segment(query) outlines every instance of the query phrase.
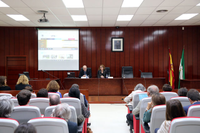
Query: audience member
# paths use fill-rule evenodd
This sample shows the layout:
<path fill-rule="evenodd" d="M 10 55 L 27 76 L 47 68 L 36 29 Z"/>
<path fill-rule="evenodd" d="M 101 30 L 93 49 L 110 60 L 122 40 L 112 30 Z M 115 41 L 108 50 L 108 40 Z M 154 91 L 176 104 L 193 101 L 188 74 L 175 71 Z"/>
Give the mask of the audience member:
<path fill-rule="evenodd" d="M 146 110 L 143 116 L 143 121 L 147 123 L 149 123 L 150 122 L 152 110 L 154 106 L 158 105 L 162 105 L 166 103 L 166 100 L 164 95 L 160 94 L 153 94 L 151 100 L 152 101 L 148 103 Z"/>
<path fill-rule="evenodd" d="M 133 125 L 133 115 L 138 115 L 140 111 L 141 100 L 136 107 L 132 110 L 132 113 L 127 114 L 126 119 L 127 117 L 127 122 L 129 123 L 130 127 L 130 132 L 132 133 Z M 152 85 L 148 87 L 147 90 L 147 94 L 149 97 L 153 95 L 154 94 L 158 94 L 159 93 L 159 89 L 156 85 Z"/>
<path fill-rule="evenodd" d="M 37 97 L 43 97 L 47 98 L 48 97 L 48 93 L 47 89 L 43 88 L 39 90 L 37 94 Z"/>
<path fill-rule="evenodd" d="M 69 120 L 71 116 L 71 111 L 69 105 L 67 103 L 63 103 L 58 105 L 57 105 L 53 111 L 53 112 L 52 116 L 54 117 L 63 118 L 65 121 L 66 119 L 66 121 L 68 125 L 69 133 L 76 133 L 78 132 L 77 129 L 78 128 L 76 123 L 72 122 Z"/>
<path fill-rule="evenodd" d="M 50 106 L 57 105 L 61 103 L 60 101 L 60 97 L 57 95 L 52 95 L 49 99 L 50 104 L 49 102 Z"/>
<path fill-rule="evenodd" d="M 24 90 L 26 89 L 22 90 L 17 94 L 18 103 L 20 106 L 27 105 L 31 97 L 31 92 L 28 90 Z"/>
<path fill-rule="evenodd" d="M 0 118 L 9 118 L 12 111 L 13 111 L 14 105 L 13 101 L 11 101 L 8 97 L 4 96 L 3 96 L 1 97 L 0 98 Z"/>
<path fill-rule="evenodd" d="M 31 85 L 29 85 L 29 81 L 26 75 L 21 75 L 18 79 L 17 83 L 15 87 L 15 90 L 22 90 L 26 88 L 24 87 L 30 86 L 31 88 Z"/>
<path fill-rule="evenodd" d="M 11 90 L 11 88 L 7 85 L 7 81 L 6 76 L 0 76 L 0 90 Z"/>
<path fill-rule="evenodd" d="M 124 99 L 125 102 L 130 105 L 133 105 L 132 101 L 131 101 L 133 98 L 135 94 L 135 93 L 139 92 L 143 92 L 146 91 L 146 88 L 140 83 L 136 85 L 134 89 L 134 91 L 133 91 L 126 97 Z"/>
<path fill-rule="evenodd" d="M 23 123 L 19 125 L 16 129 L 14 133 L 36 133 L 36 129 L 35 128 L 32 124 L 28 123 Z"/>
<path fill-rule="evenodd" d="M 49 91 L 47 92 L 54 92 L 59 94 L 60 96 L 61 99 L 62 97 L 62 95 L 59 91 L 60 87 L 58 83 L 56 82 L 58 81 L 53 80 L 49 82 L 46 89 Z"/>
<path fill-rule="evenodd" d="M 187 92 L 188 92 L 187 88 L 183 87 L 183 88 L 178 89 L 178 95 L 181 96 L 185 96 L 186 97 L 187 96 Z"/>
<path fill-rule="evenodd" d="M 164 84 L 162 88 L 162 89 L 164 92 L 171 91 L 172 91 L 172 88 L 170 84 Z"/>
<path fill-rule="evenodd" d="M 175 118 L 179 117 L 183 117 L 186 116 L 181 103 L 180 101 L 176 99 L 172 99 L 172 100 L 167 101 L 166 106 L 166 119 L 161 125 L 159 131 L 157 128 L 156 131 L 158 133 L 169 133 L 170 125 L 171 125 L 171 121 Z"/>
<path fill-rule="evenodd" d="M 184 106 L 183 108 L 185 112 L 186 116 L 187 115 L 188 109 L 189 107 L 196 104 L 200 104 L 199 97 L 199 92 L 195 89 L 190 89 L 187 94 L 187 96 L 191 104 L 192 105 Z"/>

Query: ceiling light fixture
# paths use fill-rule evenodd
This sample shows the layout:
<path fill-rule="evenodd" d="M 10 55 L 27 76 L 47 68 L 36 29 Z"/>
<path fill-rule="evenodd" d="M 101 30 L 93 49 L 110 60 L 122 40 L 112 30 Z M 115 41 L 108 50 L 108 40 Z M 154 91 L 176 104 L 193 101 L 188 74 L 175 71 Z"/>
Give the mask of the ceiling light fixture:
<path fill-rule="evenodd" d="M 188 14 L 183 14 L 176 18 L 175 20 L 188 20 L 197 15 L 199 14 L 197 13 L 192 13 Z"/>
<path fill-rule="evenodd" d="M 87 16 L 85 15 L 71 15 L 72 19 L 75 21 L 87 21 Z"/>
<path fill-rule="evenodd" d="M 155 11 L 159 13 L 164 13 L 168 11 L 169 10 L 163 9 Z"/>
<path fill-rule="evenodd" d="M 13 19 L 17 21 L 31 21 L 25 17 L 26 16 L 20 15 L 12 14 L 8 14 L 6 15 Z"/>
<path fill-rule="evenodd" d="M 124 0 L 122 6 L 123 7 L 138 7 L 142 4 L 143 0 Z"/>
<path fill-rule="evenodd" d="M 10 7 L 2 1 L 0 0 L 0 7 Z"/>
<path fill-rule="evenodd" d="M 130 21 L 132 19 L 133 15 L 118 15 L 117 21 Z"/>
<path fill-rule="evenodd" d="M 62 0 L 64 4 L 66 7 L 67 8 L 84 8 L 83 1 L 81 0 Z"/>
<path fill-rule="evenodd" d="M 196 6 L 200 6 L 200 3 L 196 5 Z"/>

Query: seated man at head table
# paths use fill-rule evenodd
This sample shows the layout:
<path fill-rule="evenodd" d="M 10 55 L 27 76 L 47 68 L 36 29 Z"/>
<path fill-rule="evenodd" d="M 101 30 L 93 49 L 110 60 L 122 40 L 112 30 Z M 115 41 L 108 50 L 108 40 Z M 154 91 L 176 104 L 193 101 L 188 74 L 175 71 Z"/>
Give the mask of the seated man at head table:
<path fill-rule="evenodd" d="M 86 78 L 91 78 L 92 76 L 91 77 L 91 72 L 88 70 L 86 65 L 85 65 L 82 67 L 83 69 L 82 68 L 79 74 L 79 78 L 85 77 Z"/>

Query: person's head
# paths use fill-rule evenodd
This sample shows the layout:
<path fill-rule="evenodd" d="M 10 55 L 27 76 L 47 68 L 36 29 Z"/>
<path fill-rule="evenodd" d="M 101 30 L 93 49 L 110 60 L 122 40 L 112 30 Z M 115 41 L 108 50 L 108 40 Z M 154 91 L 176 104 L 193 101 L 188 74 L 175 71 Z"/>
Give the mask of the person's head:
<path fill-rule="evenodd" d="M 155 85 L 150 85 L 147 89 L 147 95 L 149 96 L 153 96 L 151 95 L 155 94 L 159 93 L 159 88 Z"/>
<path fill-rule="evenodd" d="M 48 93 L 47 89 L 43 88 L 39 90 L 37 94 L 37 97 L 48 97 Z"/>
<path fill-rule="evenodd" d="M 36 133 L 36 130 L 34 126 L 30 123 L 23 123 L 19 125 L 14 132 L 15 133 Z"/>
<path fill-rule="evenodd" d="M 87 71 L 87 66 L 85 65 L 83 65 L 83 71 Z"/>
<path fill-rule="evenodd" d="M 99 70 L 103 71 L 104 69 L 105 71 L 105 67 L 102 63 L 99 68 Z"/>
<path fill-rule="evenodd" d="M 172 88 L 170 84 L 164 84 L 162 88 L 163 91 L 172 91 Z"/>
<path fill-rule="evenodd" d="M 62 118 L 66 120 L 67 121 L 70 119 L 71 115 L 71 111 L 69 105 L 67 103 L 63 103 L 58 105 L 57 105 L 53 111 L 52 116 L 55 117 Z"/>
<path fill-rule="evenodd" d="M 50 104 L 49 102 L 50 106 L 55 105 L 57 105 L 61 103 L 60 101 L 60 97 L 57 95 L 52 95 L 49 99 Z"/>
<path fill-rule="evenodd" d="M 80 92 L 78 84 L 73 84 L 70 89 L 69 91 L 69 95 L 70 97 L 74 97 L 80 99 Z"/>
<path fill-rule="evenodd" d="M 186 116 L 186 115 L 183 109 L 182 105 L 180 101 L 176 99 L 170 99 L 172 100 L 167 101 L 166 106 L 166 120 L 170 120 L 171 121 L 175 118 L 179 117 L 183 117 Z"/>
<path fill-rule="evenodd" d="M 7 80 L 6 81 L 6 76 L 0 76 L 0 87 L 5 86 L 6 86 Z"/>
<path fill-rule="evenodd" d="M 199 92 L 195 89 L 190 89 L 187 94 L 187 98 L 188 97 L 191 104 L 192 104 L 197 101 L 199 100 Z"/>
<path fill-rule="evenodd" d="M 162 105 L 166 103 L 166 101 L 165 96 L 159 93 L 155 94 L 153 94 L 151 100 L 152 98 L 152 102 L 153 106 L 160 105 Z"/>
<path fill-rule="evenodd" d="M 48 92 L 57 92 L 60 88 L 59 84 L 56 82 L 58 81 L 52 80 L 48 83 L 46 90 L 47 88 Z"/>
<path fill-rule="evenodd" d="M 178 95 L 181 96 L 187 96 L 188 91 L 187 88 L 183 87 L 184 88 L 180 88 L 178 91 Z"/>
<path fill-rule="evenodd" d="M 137 90 L 146 91 L 146 88 L 140 83 L 136 85 L 134 89 L 135 92 Z"/>
<path fill-rule="evenodd" d="M 8 97 L 4 96 L 0 97 L 0 117 L 3 118 L 9 118 L 12 111 L 13 111 L 14 105 L 13 101 L 11 101 Z"/>
<path fill-rule="evenodd" d="M 31 91 L 29 92 L 33 92 L 33 90 L 31 86 L 26 86 L 25 89 Z"/>
<path fill-rule="evenodd" d="M 17 84 L 26 84 L 24 85 L 29 84 L 29 81 L 26 75 L 21 75 L 18 79 Z"/>
<path fill-rule="evenodd" d="M 26 89 L 22 90 L 17 94 L 18 104 L 21 105 L 27 105 L 31 97 L 31 92 L 28 90 L 24 90 Z"/>

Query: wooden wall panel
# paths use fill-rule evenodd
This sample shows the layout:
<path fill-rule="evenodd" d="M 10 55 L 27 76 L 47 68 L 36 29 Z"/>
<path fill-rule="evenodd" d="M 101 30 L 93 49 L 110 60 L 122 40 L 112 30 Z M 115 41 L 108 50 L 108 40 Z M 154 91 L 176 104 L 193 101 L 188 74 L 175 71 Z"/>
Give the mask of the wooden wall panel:
<path fill-rule="evenodd" d="M 100 64 L 104 64 L 106 67 L 110 67 L 112 77 L 121 77 L 121 66 L 133 66 L 134 77 L 140 77 L 140 70 L 147 72 L 153 72 L 153 77 L 165 77 L 168 83 L 167 75 L 168 65 L 168 48 L 170 48 L 172 55 L 174 66 L 176 82 L 176 88 L 178 83 L 178 75 L 179 65 L 183 47 L 185 48 L 185 70 L 187 79 L 195 79 L 200 78 L 200 40 L 199 36 L 200 32 L 200 26 L 185 26 L 184 30 L 180 27 L 173 26 L 171 27 L 121 27 L 117 29 L 114 27 L 80 27 L 80 40 L 79 55 L 80 59 L 79 66 L 80 68 L 85 64 L 92 68 L 92 76 L 95 77 L 97 76 L 97 71 Z M 0 27 L 0 60 L 1 58 L 0 67 L 1 70 L 0 75 L 5 75 L 5 57 L 9 55 L 26 55 L 28 59 L 28 70 L 30 74 L 31 78 L 46 78 L 49 76 L 47 74 L 41 71 L 38 71 L 38 64 L 37 60 L 38 54 L 37 33 L 37 29 L 34 27 Z M 111 37 L 124 37 L 124 52 L 111 52 Z M 65 71 L 48 71 L 53 75 L 60 78 L 62 83 L 65 76 L 66 78 L 67 72 Z M 77 77 L 79 72 L 75 71 Z"/>

